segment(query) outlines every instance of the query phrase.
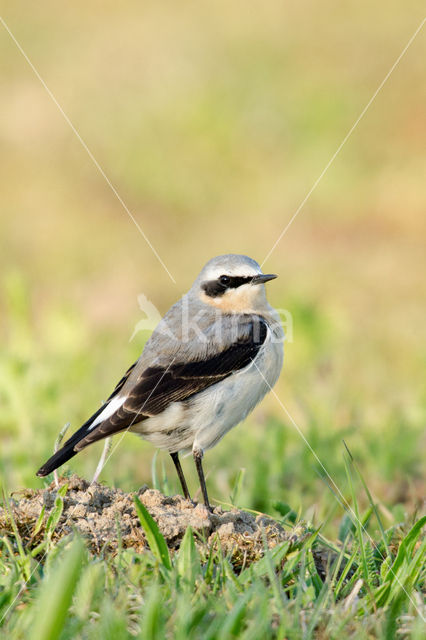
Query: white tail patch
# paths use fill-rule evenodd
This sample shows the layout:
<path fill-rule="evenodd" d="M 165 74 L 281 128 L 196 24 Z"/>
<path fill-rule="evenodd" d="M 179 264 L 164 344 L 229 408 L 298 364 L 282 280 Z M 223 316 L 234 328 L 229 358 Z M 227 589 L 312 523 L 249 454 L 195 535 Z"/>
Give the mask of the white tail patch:
<path fill-rule="evenodd" d="M 105 408 L 94 421 L 89 427 L 89 431 L 107 419 L 114 414 L 117 409 L 124 403 L 127 398 L 127 396 L 122 397 L 118 396 L 109 401 Z"/>

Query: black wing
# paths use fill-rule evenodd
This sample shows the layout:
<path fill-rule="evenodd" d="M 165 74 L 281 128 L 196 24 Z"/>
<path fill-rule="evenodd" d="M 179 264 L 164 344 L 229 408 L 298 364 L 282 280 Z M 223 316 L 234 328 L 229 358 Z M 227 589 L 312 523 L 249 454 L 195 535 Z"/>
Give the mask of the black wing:
<path fill-rule="evenodd" d="M 42 476 L 46 475 L 91 443 L 127 429 L 146 418 L 162 413 L 171 402 L 182 401 L 218 382 L 249 365 L 256 356 L 266 338 L 268 326 L 264 320 L 257 318 L 251 324 L 243 339 L 233 344 L 217 354 L 208 358 L 187 363 L 172 362 L 168 367 L 152 366 L 144 370 L 141 376 L 130 389 L 124 402 L 113 414 L 91 430 L 90 427 L 92 423 L 107 406 L 103 405 L 65 444 L 64 447 L 53 456 L 42 466 L 37 475 Z M 119 383 L 108 401 L 117 396 L 124 385 L 134 366 L 134 364 Z"/>

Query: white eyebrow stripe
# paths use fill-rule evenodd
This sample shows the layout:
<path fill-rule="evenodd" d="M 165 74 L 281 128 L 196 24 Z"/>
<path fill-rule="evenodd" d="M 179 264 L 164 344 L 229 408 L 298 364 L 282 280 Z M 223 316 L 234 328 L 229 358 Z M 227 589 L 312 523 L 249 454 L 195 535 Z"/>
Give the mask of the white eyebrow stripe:
<path fill-rule="evenodd" d="M 124 403 L 128 396 L 117 396 L 108 403 L 105 408 L 98 416 L 89 427 L 89 431 L 108 418 L 115 413 L 116 410 Z"/>

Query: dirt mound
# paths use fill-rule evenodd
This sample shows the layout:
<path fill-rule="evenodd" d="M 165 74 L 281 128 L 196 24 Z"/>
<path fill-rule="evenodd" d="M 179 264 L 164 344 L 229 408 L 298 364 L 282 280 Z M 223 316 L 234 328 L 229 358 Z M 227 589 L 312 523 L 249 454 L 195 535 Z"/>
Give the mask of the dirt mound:
<path fill-rule="evenodd" d="M 35 548 L 43 539 L 49 526 L 49 519 L 55 511 L 58 519 L 51 536 L 54 541 L 76 531 L 83 535 L 93 553 L 116 552 L 120 546 L 142 551 L 147 548 L 146 538 L 136 513 L 134 505 L 134 493 L 127 493 L 119 489 L 113 489 L 98 483 L 90 484 L 73 474 L 70 478 L 61 478 L 58 486 L 68 485 L 65 495 L 58 498 L 58 488 L 52 483 L 48 488 L 41 490 L 27 490 L 13 495 L 10 501 L 10 510 L 24 545 L 28 548 Z M 304 532 L 287 532 L 275 521 L 264 516 L 255 516 L 247 512 L 234 509 L 225 512 L 221 507 L 215 507 L 213 513 L 209 513 L 203 504 L 194 505 L 180 496 L 166 497 L 160 492 L 144 486 L 136 493 L 156 522 L 170 550 L 177 550 L 188 526 L 192 527 L 198 545 L 202 547 L 220 544 L 224 552 L 230 554 L 235 565 L 247 565 L 261 557 L 264 551 L 264 538 L 270 548 L 290 538 L 296 542 Z M 8 535 L 13 534 L 13 526 L 8 510 L 0 507 L 0 533 Z M 39 519 L 44 506 L 43 519 Z"/>

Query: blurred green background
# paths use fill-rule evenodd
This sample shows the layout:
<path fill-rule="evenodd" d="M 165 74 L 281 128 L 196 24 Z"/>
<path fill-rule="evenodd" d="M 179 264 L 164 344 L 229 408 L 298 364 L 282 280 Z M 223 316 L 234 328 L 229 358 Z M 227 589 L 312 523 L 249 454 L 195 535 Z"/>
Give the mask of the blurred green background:
<path fill-rule="evenodd" d="M 425 9 L 422 2 L 293 2 L 209 3 L 101 2 L 60 4 L 43 0 L 36 4 L 5 2 L 3 18 L 173 275 L 172 282 L 2 25 L 0 31 L 1 352 L 0 369 L 0 473 L 8 490 L 44 485 L 34 472 L 51 452 L 58 431 L 69 420 L 73 431 L 106 398 L 126 367 L 138 357 L 148 333 L 140 332 L 130 341 L 135 326 L 143 317 L 136 296 L 143 292 L 162 313 L 186 290 L 208 258 L 226 252 L 246 253 L 261 262 L 420 23 Z M 281 277 L 267 288 L 272 305 L 292 312 L 293 333 L 276 393 L 346 497 L 347 489 L 343 462 L 344 438 L 374 494 L 395 519 L 416 510 L 425 491 L 421 471 L 426 396 L 424 383 L 425 333 L 426 86 L 425 82 L 426 33 L 422 30 L 264 267 Z M 318 522 L 329 515 L 336 504 L 317 461 L 273 395 L 205 457 L 211 498 L 228 502 L 240 468 L 246 469 L 238 501 L 241 506 L 270 511 L 275 500 L 283 500 L 303 516 Z M 128 433 L 102 472 L 102 480 L 129 490 L 151 481 L 152 446 Z M 90 447 L 71 461 L 67 468 L 91 478 L 103 444 Z M 170 491 L 180 490 L 167 455 L 161 452 L 155 460 L 159 485 Z M 197 485 L 191 459 L 183 461 L 193 490 Z"/>

